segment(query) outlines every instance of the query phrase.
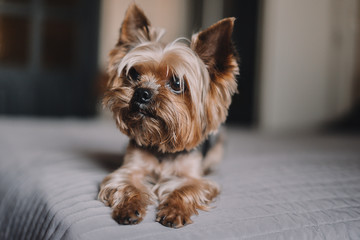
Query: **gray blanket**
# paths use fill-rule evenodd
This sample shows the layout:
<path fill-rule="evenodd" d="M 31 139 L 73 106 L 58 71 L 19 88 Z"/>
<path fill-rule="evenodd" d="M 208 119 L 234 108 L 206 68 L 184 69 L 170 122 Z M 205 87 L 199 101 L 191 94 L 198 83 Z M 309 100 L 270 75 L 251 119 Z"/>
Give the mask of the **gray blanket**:
<path fill-rule="evenodd" d="M 208 177 L 218 182 L 222 188 L 222 193 L 209 212 L 203 212 L 193 217 L 194 223 L 181 229 L 169 229 L 155 222 L 155 207 L 149 208 L 146 218 L 141 224 L 133 226 L 118 225 L 110 216 L 111 210 L 96 199 L 100 182 L 106 174 L 120 166 L 127 139 L 118 132 L 112 122 L 103 121 L 15 119 L 1 118 L 0 123 L 0 239 L 190 239 L 360 239 L 360 137 L 315 135 L 293 136 L 271 136 L 242 130 L 235 128 L 228 128 L 225 161 Z"/>

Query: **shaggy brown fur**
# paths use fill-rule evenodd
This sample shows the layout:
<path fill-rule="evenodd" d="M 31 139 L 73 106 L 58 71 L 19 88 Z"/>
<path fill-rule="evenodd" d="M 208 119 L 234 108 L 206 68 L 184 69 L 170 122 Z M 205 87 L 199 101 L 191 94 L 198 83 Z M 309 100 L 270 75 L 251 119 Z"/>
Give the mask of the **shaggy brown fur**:
<path fill-rule="evenodd" d="M 239 73 L 233 46 L 231 42 L 231 35 L 234 23 L 234 18 L 224 19 L 192 37 L 191 43 L 187 44 L 177 40 L 168 44 L 160 42 L 163 31 L 152 27 L 142 11 L 134 4 L 129 7 L 122 25 L 118 42 L 110 54 L 108 72 L 110 77 L 107 90 L 103 102 L 112 112 L 118 128 L 131 139 L 125 157 L 124 165 L 103 180 L 98 198 L 113 209 L 113 218 L 122 224 L 135 224 L 140 222 L 146 213 L 147 206 L 159 201 L 158 211 L 156 220 L 165 226 L 174 227 L 181 227 L 191 222 L 190 216 L 198 213 L 197 209 L 206 210 L 209 203 L 219 194 L 219 187 L 214 183 L 203 178 L 204 172 L 221 158 L 222 149 L 220 140 L 209 150 L 205 158 L 199 146 L 210 136 L 217 131 L 221 123 L 225 121 L 232 96 L 237 90 L 235 75 Z"/>

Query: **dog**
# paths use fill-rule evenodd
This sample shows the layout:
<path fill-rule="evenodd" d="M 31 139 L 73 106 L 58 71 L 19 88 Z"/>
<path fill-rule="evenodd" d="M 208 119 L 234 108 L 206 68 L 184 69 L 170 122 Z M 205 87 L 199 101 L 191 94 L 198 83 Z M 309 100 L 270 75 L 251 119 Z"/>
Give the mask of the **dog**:
<path fill-rule="evenodd" d="M 209 208 L 209 204 L 220 192 L 219 185 L 203 177 L 210 168 L 222 158 L 222 139 L 217 133 L 220 126 L 226 119 L 233 94 L 237 92 L 237 84 L 236 77 L 239 72 L 236 52 L 231 39 L 235 18 L 225 18 L 206 29 L 195 34 L 187 42 L 182 38 L 167 44 L 160 41 L 164 30 L 152 27 L 144 12 L 135 4 L 131 4 L 126 12 L 120 31 L 119 39 L 109 55 L 108 73 L 109 77 L 108 86 L 102 102 L 112 113 L 118 129 L 129 137 L 130 141 L 125 154 L 123 166 L 104 178 L 101 184 L 98 199 L 112 208 L 112 216 L 119 224 L 138 224 L 144 219 L 148 205 L 158 202 L 156 221 L 167 227 L 178 228 L 192 223 L 191 216 Z"/>

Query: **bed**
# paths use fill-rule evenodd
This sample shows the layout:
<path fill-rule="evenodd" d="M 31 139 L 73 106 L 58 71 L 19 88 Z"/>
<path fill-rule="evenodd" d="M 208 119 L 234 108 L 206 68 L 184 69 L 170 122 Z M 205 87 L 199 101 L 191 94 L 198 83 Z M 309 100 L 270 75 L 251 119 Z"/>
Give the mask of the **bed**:
<path fill-rule="evenodd" d="M 131 226 L 119 225 L 111 218 L 111 210 L 96 199 L 101 180 L 110 172 L 120 166 L 127 139 L 117 131 L 113 122 L 99 119 L 86 120 L 66 119 L 59 120 L 39 119 L 9 118 L 1 117 L 0 125 L 0 239 L 173 239 L 345 239 L 360 239 L 360 136 L 319 134 L 273 135 L 227 126 L 227 137 L 224 160 L 208 178 L 217 181 L 223 190 L 209 212 L 200 211 L 199 215 L 192 217 L 194 223 L 180 229 L 167 228 L 155 222 L 155 206 L 150 207 L 144 221 L 140 224 Z"/>

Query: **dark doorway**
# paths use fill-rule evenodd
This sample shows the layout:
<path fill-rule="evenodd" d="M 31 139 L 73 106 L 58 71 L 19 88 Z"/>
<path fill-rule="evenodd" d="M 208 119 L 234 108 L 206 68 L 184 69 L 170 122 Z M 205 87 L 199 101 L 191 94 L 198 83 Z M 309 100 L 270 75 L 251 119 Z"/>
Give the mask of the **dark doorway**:
<path fill-rule="evenodd" d="M 238 88 L 239 94 L 237 94 L 233 97 L 233 101 L 231 105 L 227 122 L 244 126 L 253 126 L 256 122 L 256 110 L 255 112 L 256 104 L 256 77 L 257 35 L 259 26 L 258 21 L 260 6 L 260 0 L 224 0 L 224 17 L 236 17 L 235 25 L 233 35 L 233 39 L 239 54 L 240 60 L 240 75 L 238 79 Z"/>

